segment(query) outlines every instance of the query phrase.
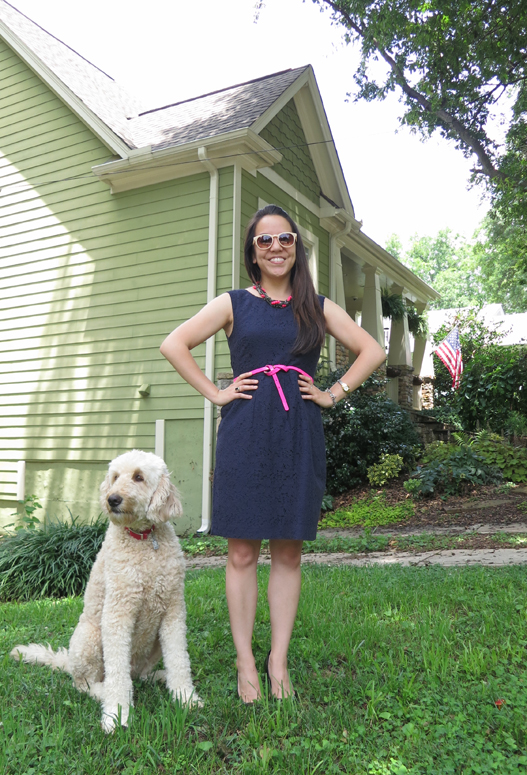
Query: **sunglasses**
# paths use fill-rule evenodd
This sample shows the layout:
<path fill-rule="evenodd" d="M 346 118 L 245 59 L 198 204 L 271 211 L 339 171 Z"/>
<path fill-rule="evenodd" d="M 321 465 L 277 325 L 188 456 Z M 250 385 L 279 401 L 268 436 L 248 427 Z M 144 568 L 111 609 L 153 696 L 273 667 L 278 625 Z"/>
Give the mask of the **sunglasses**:
<path fill-rule="evenodd" d="M 259 249 L 266 250 L 271 247 L 275 238 L 276 238 L 282 247 L 291 247 L 296 243 L 297 237 L 297 233 L 285 232 L 277 235 L 263 234 L 258 235 L 253 238 L 253 245 L 256 245 Z"/>

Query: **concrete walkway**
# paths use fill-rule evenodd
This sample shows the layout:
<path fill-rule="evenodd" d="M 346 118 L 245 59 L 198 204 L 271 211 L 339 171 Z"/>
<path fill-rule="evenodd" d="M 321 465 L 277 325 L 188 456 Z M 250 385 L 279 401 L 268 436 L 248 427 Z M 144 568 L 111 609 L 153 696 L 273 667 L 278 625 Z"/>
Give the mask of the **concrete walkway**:
<path fill-rule="evenodd" d="M 517 549 L 492 549 L 427 551 L 418 553 L 389 551 L 359 554 L 339 553 L 320 553 L 306 554 L 302 556 L 302 565 L 320 564 L 329 566 L 340 565 L 352 565 L 361 567 L 375 564 L 386 565 L 400 564 L 406 566 L 423 566 L 437 564 L 447 567 L 463 567 L 471 565 L 482 565 L 490 567 L 498 567 L 527 564 L 527 548 Z M 465 533 L 494 534 L 498 532 L 511 533 L 527 533 L 527 524 L 521 523 L 506 525 L 482 524 L 465 527 L 409 529 L 378 529 L 373 532 L 378 535 L 392 535 L 405 536 L 429 534 L 434 535 L 461 535 Z M 226 566 L 226 556 L 220 557 L 187 557 L 187 570 Z M 364 529 L 356 530 L 329 529 L 318 533 L 328 538 L 338 536 L 356 536 L 362 533 Z M 269 565 L 271 560 L 267 554 L 259 558 L 259 565 Z"/>

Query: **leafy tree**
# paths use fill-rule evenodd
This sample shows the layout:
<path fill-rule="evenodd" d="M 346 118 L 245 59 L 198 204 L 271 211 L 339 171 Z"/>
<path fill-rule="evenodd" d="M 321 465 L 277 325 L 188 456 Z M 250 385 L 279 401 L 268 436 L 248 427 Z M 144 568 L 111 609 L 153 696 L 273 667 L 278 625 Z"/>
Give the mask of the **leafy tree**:
<path fill-rule="evenodd" d="M 525 234 L 527 225 L 527 3 L 523 0 L 413 0 L 312 0 L 318 5 L 331 9 L 334 23 L 343 27 L 346 43 L 358 42 L 361 47 L 361 63 L 354 77 L 357 87 L 354 99 L 382 100 L 391 92 L 399 93 L 404 108 L 400 121 L 426 138 L 436 132 L 454 143 L 466 157 L 475 157 L 472 181 L 484 183 L 491 194 L 495 210 L 507 224 L 513 224 Z M 500 110 L 507 110 L 512 106 L 509 120 L 502 116 L 505 132 L 504 141 L 500 144 L 492 137 L 489 120 Z M 387 67 L 384 76 L 373 75 L 371 64 L 383 59 Z M 525 253 L 519 260 L 519 265 L 527 266 Z"/>
<path fill-rule="evenodd" d="M 439 358 L 434 355 L 435 387 L 434 404 L 438 407 L 450 407 L 460 421 L 464 429 L 470 431 L 487 427 L 496 432 L 503 432 L 512 414 L 527 418 L 527 346 L 504 347 L 500 345 L 507 331 L 490 330 L 477 316 L 477 310 L 473 309 L 459 313 L 438 330 L 433 338 L 436 345 L 442 341 L 454 325 L 458 325 L 464 368 L 460 386 L 455 392 L 452 388 L 452 378 Z"/>
<path fill-rule="evenodd" d="M 513 224 L 505 224 L 501 219 L 488 215 L 472 243 L 446 229 L 442 230 L 435 237 L 413 235 L 406 251 L 397 235 L 391 235 L 385 248 L 441 294 L 441 298 L 431 304 L 431 308 L 444 309 L 480 306 L 484 304 L 497 303 L 502 304 L 505 312 L 509 313 L 527 311 L 527 270 L 523 271 L 518 267 L 518 249 L 519 228 Z"/>
<path fill-rule="evenodd" d="M 441 298 L 431 304 L 432 308 L 445 309 L 481 305 L 486 299 L 481 279 L 481 273 L 477 265 L 478 258 L 475 254 L 472 246 L 463 238 L 455 234 L 449 229 L 443 229 L 435 237 L 414 235 L 410 242 L 409 248 L 405 252 L 397 235 L 392 235 L 387 242 L 386 249 L 441 294 Z"/>
<path fill-rule="evenodd" d="M 480 279 L 486 303 L 501 303 L 506 313 L 522 312 L 527 310 L 527 267 L 522 259 L 527 253 L 527 239 L 525 233 L 515 220 L 507 224 L 497 212 L 491 212 L 484 220 L 473 249 L 475 263 L 481 272 Z"/>

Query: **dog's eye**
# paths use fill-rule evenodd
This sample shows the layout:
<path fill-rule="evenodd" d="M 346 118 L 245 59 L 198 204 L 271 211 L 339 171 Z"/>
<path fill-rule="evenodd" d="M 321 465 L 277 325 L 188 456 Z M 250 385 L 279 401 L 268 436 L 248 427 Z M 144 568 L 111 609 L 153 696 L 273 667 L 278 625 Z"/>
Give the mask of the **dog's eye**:
<path fill-rule="evenodd" d="M 135 482 L 140 482 L 144 481 L 144 477 L 139 473 L 135 473 L 133 478 Z"/>
<path fill-rule="evenodd" d="M 117 481 L 118 478 L 118 474 L 114 474 L 112 481 L 114 482 Z"/>

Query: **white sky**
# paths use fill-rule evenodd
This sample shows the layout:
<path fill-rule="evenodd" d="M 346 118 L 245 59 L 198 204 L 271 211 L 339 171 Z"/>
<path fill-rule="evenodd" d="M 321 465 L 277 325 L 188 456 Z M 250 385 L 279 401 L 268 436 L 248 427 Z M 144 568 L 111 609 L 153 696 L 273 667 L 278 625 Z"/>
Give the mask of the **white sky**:
<path fill-rule="evenodd" d="M 257 25 L 254 21 L 254 0 L 202 0 L 192 3 L 181 0 L 154 0 L 136 4 L 122 0 L 92 0 L 83 4 L 70 0 L 11 0 L 11 4 L 91 61 L 144 103 L 145 108 L 158 107 L 289 68 L 312 63 L 358 220 L 364 220 L 363 231 L 382 246 L 393 231 L 405 241 L 414 233 L 434 235 L 445 226 L 469 238 L 487 211 L 479 190 L 466 190 L 471 163 L 449 144 L 437 137 L 424 143 L 406 129 L 397 129 L 401 107 L 394 97 L 382 103 L 346 102 L 346 93 L 354 88 L 353 73 L 358 63 L 358 50 L 342 44 L 340 28 L 331 25 L 329 13 L 323 13 L 309 0 L 266 0 Z"/>

